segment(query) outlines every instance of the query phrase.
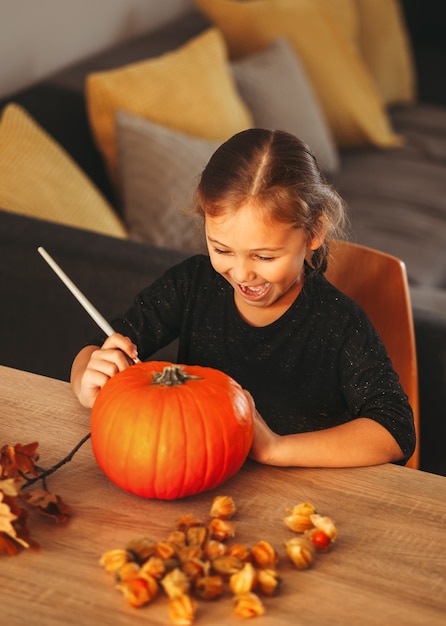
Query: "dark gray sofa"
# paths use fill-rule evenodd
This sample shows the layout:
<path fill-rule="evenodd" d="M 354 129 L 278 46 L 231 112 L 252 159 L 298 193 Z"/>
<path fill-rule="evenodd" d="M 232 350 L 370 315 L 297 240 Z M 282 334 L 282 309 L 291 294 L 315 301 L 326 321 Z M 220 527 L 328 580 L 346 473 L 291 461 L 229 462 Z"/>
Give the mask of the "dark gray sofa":
<path fill-rule="evenodd" d="M 406 8 L 420 77 L 420 102 L 408 108 L 395 109 L 391 113 L 395 126 L 408 140 L 404 148 L 388 151 L 371 149 L 342 151 L 341 170 L 336 184 L 349 204 L 352 223 L 351 239 L 401 257 L 407 265 L 413 302 L 420 384 L 421 436 L 421 469 L 446 475 L 446 200 L 446 103 L 438 91 L 429 91 L 439 71 L 428 80 L 431 64 L 425 68 L 422 62 L 433 43 L 421 29 L 416 3 L 406 2 Z M 73 356 L 96 330 L 94 324 L 36 253 L 39 245 L 45 246 L 108 319 L 126 308 L 132 296 L 172 264 L 185 256 L 181 253 L 127 240 L 123 240 L 0 211 L 0 268 L 1 308 L 0 363 L 66 380 Z M 102 160 L 93 142 L 86 115 L 83 92 L 85 75 L 90 71 L 111 68 L 172 49 L 204 29 L 208 24 L 202 16 L 194 12 L 166 27 L 89 59 L 7 99 L 18 102 L 67 150 L 120 212 Z M 175 346 L 169 346 L 160 353 L 161 358 L 175 361 Z M 434 41 L 434 48 L 445 68 L 445 47 Z M 436 32 L 436 20 L 426 26 Z"/>

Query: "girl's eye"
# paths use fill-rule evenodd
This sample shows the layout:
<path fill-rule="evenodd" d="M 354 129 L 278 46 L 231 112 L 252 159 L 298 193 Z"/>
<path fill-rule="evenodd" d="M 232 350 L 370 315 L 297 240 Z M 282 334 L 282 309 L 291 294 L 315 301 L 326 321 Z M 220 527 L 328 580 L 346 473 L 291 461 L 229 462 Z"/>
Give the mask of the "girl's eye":
<path fill-rule="evenodd" d="M 258 260 L 264 262 L 268 262 L 272 261 L 276 258 L 274 257 L 269 257 L 258 255 L 254 255 L 253 259 Z M 213 250 L 216 254 L 221 255 L 228 255 L 232 254 L 230 250 L 225 250 L 214 247 Z"/>

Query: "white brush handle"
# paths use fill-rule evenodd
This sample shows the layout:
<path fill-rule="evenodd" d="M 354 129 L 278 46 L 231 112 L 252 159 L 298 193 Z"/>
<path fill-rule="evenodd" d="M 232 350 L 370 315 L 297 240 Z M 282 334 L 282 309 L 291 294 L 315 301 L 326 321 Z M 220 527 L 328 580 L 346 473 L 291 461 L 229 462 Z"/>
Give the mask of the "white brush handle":
<path fill-rule="evenodd" d="M 61 268 L 47 252 L 43 247 L 39 247 L 38 251 L 44 259 L 74 296 L 91 317 L 107 336 L 111 335 L 115 332 L 113 328 L 85 296 L 65 273 Z"/>

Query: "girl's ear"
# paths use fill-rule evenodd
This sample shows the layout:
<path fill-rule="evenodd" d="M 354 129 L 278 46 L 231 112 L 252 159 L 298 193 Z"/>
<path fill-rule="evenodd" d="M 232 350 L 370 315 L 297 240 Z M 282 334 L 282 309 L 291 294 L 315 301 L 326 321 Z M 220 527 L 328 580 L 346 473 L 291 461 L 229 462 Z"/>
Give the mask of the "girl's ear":
<path fill-rule="evenodd" d="M 316 250 L 322 246 L 325 240 L 327 232 L 327 228 L 326 219 L 322 216 L 318 221 L 318 225 L 317 230 L 309 240 L 308 246 L 310 250 Z"/>

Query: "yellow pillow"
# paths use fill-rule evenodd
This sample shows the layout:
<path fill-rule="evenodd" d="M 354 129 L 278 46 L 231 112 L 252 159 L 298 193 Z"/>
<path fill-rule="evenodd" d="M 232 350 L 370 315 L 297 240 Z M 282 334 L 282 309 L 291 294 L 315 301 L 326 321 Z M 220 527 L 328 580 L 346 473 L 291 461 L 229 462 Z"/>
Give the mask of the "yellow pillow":
<path fill-rule="evenodd" d="M 81 169 L 58 143 L 43 130 L 26 111 L 13 102 L 4 108 L 0 122 L 0 208 L 12 212 L 56 222 L 75 227 L 90 230 L 117 237 L 126 237 L 128 233 L 112 208 Z"/>
<path fill-rule="evenodd" d="M 416 73 L 410 40 L 400 3 L 396 0 L 356 0 L 359 22 L 359 46 L 365 62 L 377 85 L 385 104 L 404 103 L 413 103 L 416 98 Z"/>
<path fill-rule="evenodd" d="M 363 61 L 352 43 L 332 15 L 330 10 L 324 8 L 322 3 L 311 0 L 251 0 L 247 2 L 239 2 L 235 0 L 195 0 L 196 4 L 223 33 L 232 56 L 237 58 L 261 49 L 277 37 L 284 36 L 294 48 L 303 64 L 318 97 L 337 144 L 343 147 L 373 145 L 385 147 L 400 145 L 401 140 L 393 131 L 379 93 Z"/>
<path fill-rule="evenodd" d="M 87 78 L 87 105 L 91 126 L 98 145 L 107 163 L 112 180 L 118 184 L 115 115 L 118 110 L 123 110 L 140 116 L 160 125 L 203 139 L 222 141 L 253 125 L 250 113 L 238 94 L 227 60 L 227 53 L 224 39 L 217 29 L 210 28 L 178 49 L 160 56 L 112 70 L 93 74 Z"/>
<path fill-rule="evenodd" d="M 357 47 L 359 39 L 359 17 L 356 4 L 356 0 L 313 0 L 318 3 L 324 11 L 328 11 L 333 19 L 335 20 L 342 31 L 343 35 Z"/>

